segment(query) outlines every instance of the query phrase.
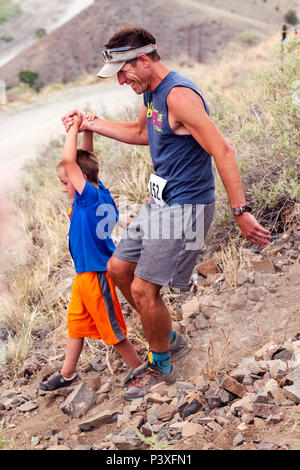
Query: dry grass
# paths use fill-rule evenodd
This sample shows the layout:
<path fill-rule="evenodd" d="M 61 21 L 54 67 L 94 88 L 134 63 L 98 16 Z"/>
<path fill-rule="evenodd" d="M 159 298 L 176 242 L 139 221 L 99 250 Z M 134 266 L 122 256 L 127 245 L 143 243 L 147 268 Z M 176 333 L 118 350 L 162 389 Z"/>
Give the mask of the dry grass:
<path fill-rule="evenodd" d="M 233 42 L 229 43 L 225 53 L 222 56 L 215 64 L 197 64 L 192 67 L 188 67 L 182 66 L 180 71 L 195 82 L 203 92 L 209 103 L 213 115 L 218 112 L 218 104 L 216 100 L 216 91 L 224 96 L 224 101 L 228 101 L 240 109 L 241 114 L 248 111 L 248 99 L 249 91 L 254 92 L 245 86 L 245 80 L 248 80 L 253 71 L 264 67 L 272 55 L 280 46 L 280 33 L 253 47 L 246 49 L 237 42 Z M 175 69 L 177 64 L 171 64 Z M 235 121 L 235 115 L 230 118 Z"/>
<path fill-rule="evenodd" d="M 15 245 L 1 255 L 1 262 L 4 267 L 2 271 L 2 281 L 5 285 L 5 290 L 1 298 L 1 317 L 7 321 L 16 332 L 16 336 L 8 338 L 7 357 L 17 368 L 28 355 L 32 342 L 32 334 L 40 328 L 49 325 L 54 328 L 60 324 L 65 312 L 68 285 L 64 285 L 64 281 L 73 277 L 73 269 L 68 251 L 67 239 L 69 202 L 64 200 L 55 174 L 54 163 L 49 167 L 45 157 L 45 166 L 41 168 L 38 163 L 36 167 L 30 169 L 30 173 L 23 185 L 24 191 L 18 191 L 14 196 L 13 200 L 15 211 L 15 217 L 18 222 L 14 228 L 17 240 Z M 52 142 L 50 151 L 52 160 L 56 155 L 57 148 Z"/>
<path fill-rule="evenodd" d="M 260 339 L 260 344 L 265 344 L 271 342 L 278 344 L 282 344 L 286 341 L 292 336 L 294 332 L 293 328 L 290 327 L 290 323 L 292 323 L 292 319 L 293 313 L 287 310 L 285 322 L 284 326 L 281 322 L 280 324 L 275 320 L 273 325 L 268 325 L 267 331 L 263 332 L 261 327 L 256 323 L 255 327 L 256 329 L 256 333 L 252 335 Z"/>
<path fill-rule="evenodd" d="M 115 194 L 120 194 L 126 197 L 132 203 L 142 204 L 148 194 L 148 184 L 151 172 L 153 171 L 152 163 L 149 155 L 147 151 L 134 147 L 126 160 L 126 164 L 118 169 L 119 174 L 123 175 L 113 183 L 110 190 Z"/>
<path fill-rule="evenodd" d="M 207 350 L 201 349 L 201 351 L 206 352 L 208 360 L 202 369 L 201 372 L 204 378 L 209 382 L 214 380 L 218 377 L 228 373 L 229 369 L 227 362 L 228 362 L 228 349 L 231 343 L 231 339 L 233 331 L 231 329 L 226 333 L 222 327 L 221 330 L 224 340 L 224 344 L 221 351 L 217 353 L 215 350 L 214 344 L 212 340 L 209 341 L 209 345 Z"/>
<path fill-rule="evenodd" d="M 14 217 L 18 222 L 14 229 L 18 243 L 2 254 L 1 263 L 5 268 L 2 272 L 3 294 L 1 300 L 1 317 L 7 321 L 17 333 L 9 338 L 7 346 L 6 357 L 17 370 L 28 355 L 32 346 L 34 334 L 42 327 L 58 328 L 65 317 L 74 275 L 74 270 L 68 248 L 68 230 L 69 224 L 68 213 L 71 203 L 61 191 L 61 187 L 56 175 L 55 164 L 61 157 L 63 140 L 51 141 L 38 161 L 28 166 L 26 179 L 20 186 L 24 189 L 15 193 L 12 198 Z M 102 138 L 96 145 L 96 153 L 109 155 L 100 178 L 106 183 L 112 177 L 112 182 L 108 185 L 115 197 L 121 193 L 132 201 L 142 201 L 147 191 L 148 175 L 151 165 L 148 149 L 123 145 L 116 142 L 112 144 Z M 141 350 L 145 349 L 146 343 L 142 332 L 132 320 L 133 327 L 129 331 L 129 337 Z M 115 357 L 114 353 L 110 351 L 109 356 Z M 111 359 L 107 356 L 108 364 Z"/>
<path fill-rule="evenodd" d="M 254 215 L 260 223 L 274 233 L 282 232 L 287 225 L 284 213 L 292 210 L 300 201 L 299 158 L 299 109 L 293 102 L 294 86 L 299 68 L 299 38 L 291 38 L 283 54 L 280 50 L 280 37 L 278 35 L 263 43 L 246 51 L 233 44 L 231 58 L 226 54 L 221 62 L 216 66 L 201 65 L 184 72 L 197 82 L 209 102 L 212 118 L 235 151 L 248 204 L 252 206 Z M 217 244 L 228 240 L 239 233 L 236 224 L 232 223 L 232 216 L 229 209 L 227 194 L 216 172 L 217 207 L 213 230 L 210 231 L 210 238 Z"/>
<path fill-rule="evenodd" d="M 252 270 L 251 260 L 253 260 L 253 253 L 245 248 L 246 243 L 245 241 L 239 242 L 235 239 L 232 239 L 214 255 L 218 259 L 218 264 L 221 270 L 224 274 L 227 281 L 232 288 L 237 286 L 238 273 L 240 270 L 247 271 Z"/>

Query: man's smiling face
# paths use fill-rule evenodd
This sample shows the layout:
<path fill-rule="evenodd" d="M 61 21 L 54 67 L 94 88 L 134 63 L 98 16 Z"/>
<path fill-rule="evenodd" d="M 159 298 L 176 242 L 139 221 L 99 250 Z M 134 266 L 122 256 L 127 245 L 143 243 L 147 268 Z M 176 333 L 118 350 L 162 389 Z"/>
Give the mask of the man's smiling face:
<path fill-rule="evenodd" d="M 131 63 L 126 63 L 118 73 L 118 80 L 120 85 L 126 84 L 130 86 L 136 94 L 142 94 L 147 90 L 149 86 L 148 82 L 149 78 L 146 70 L 144 66 L 143 67 L 143 62 L 138 59 L 137 58 L 136 65 L 134 65 Z"/>

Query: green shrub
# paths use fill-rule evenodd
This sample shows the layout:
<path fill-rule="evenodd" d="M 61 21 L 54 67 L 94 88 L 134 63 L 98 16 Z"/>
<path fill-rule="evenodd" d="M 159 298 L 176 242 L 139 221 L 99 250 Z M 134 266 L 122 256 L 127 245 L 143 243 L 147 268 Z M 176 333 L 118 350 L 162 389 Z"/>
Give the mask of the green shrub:
<path fill-rule="evenodd" d="M 1 42 L 2 41 L 9 42 L 13 40 L 13 37 L 9 35 L 4 35 L 0 37 Z"/>
<path fill-rule="evenodd" d="M 297 24 L 299 20 L 298 19 L 297 14 L 295 10 L 289 10 L 285 15 L 284 17 L 286 22 L 292 25 L 296 25 Z"/>
<path fill-rule="evenodd" d="M 32 88 L 34 88 L 36 85 L 36 80 L 38 79 L 39 75 L 38 73 L 30 70 L 24 70 L 19 72 L 19 81 L 27 84 Z"/>
<path fill-rule="evenodd" d="M 288 215 L 300 201 L 300 169 L 299 142 L 300 138 L 299 113 L 299 108 L 293 101 L 294 85 L 297 78 L 296 73 L 300 65 L 299 42 L 296 38 L 288 42 L 284 53 L 276 52 L 269 60 L 264 69 L 254 73 L 244 81 L 244 88 L 247 92 L 245 100 L 249 111 L 245 113 L 241 112 L 237 104 L 227 101 L 219 91 L 214 97 L 214 110 L 212 117 L 235 151 L 241 174 L 247 202 L 253 209 L 254 214 L 261 224 L 273 232 L 279 232 L 285 229 L 288 221 Z M 222 184 L 217 177 L 217 200 L 218 208 L 215 223 L 211 231 L 217 236 L 224 238 L 228 235 L 238 234 L 238 230 L 232 222 L 227 196 Z"/>
<path fill-rule="evenodd" d="M 259 42 L 261 38 L 258 32 L 254 30 L 248 30 L 240 33 L 236 36 L 237 41 L 244 45 L 249 46 L 253 46 L 259 43 Z"/>
<path fill-rule="evenodd" d="M 2 24 L 8 21 L 12 21 L 16 19 L 20 14 L 21 13 L 21 9 L 19 5 L 15 3 L 10 0 L 0 0 L 0 24 Z"/>
<path fill-rule="evenodd" d="M 35 33 L 35 37 L 40 38 L 44 37 L 47 33 L 45 29 L 43 28 L 39 28 Z"/>
<path fill-rule="evenodd" d="M 13 441 L 14 440 L 9 440 L 5 438 L 3 431 L 3 421 L 0 425 L 0 449 L 1 451 L 6 450 L 15 450 L 15 445 Z"/>

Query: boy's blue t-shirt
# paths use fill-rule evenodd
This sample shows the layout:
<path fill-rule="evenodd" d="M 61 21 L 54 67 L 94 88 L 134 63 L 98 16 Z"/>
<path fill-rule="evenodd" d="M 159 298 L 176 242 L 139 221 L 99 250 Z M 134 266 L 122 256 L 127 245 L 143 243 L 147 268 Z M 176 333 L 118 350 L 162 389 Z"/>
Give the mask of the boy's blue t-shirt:
<path fill-rule="evenodd" d="M 99 181 L 99 189 L 87 181 L 81 195 L 75 190 L 75 197 L 70 214 L 69 243 L 70 252 L 74 262 L 76 273 L 80 273 L 96 271 L 106 271 L 107 263 L 113 253 L 115 246 L 111 234 L 117 222 L 119 215 L 118 210 L 109 190 Z"/>

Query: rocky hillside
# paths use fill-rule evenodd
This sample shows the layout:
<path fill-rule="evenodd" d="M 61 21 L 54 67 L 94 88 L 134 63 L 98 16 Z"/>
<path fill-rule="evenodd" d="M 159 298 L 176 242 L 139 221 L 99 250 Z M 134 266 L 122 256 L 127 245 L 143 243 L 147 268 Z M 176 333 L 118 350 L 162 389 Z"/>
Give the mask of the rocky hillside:
<path fill-rule="evenodd" d="M 285 450 L 300 449 L 300 331 L 299 308 L 300 252 L 300 227 L 295 226 L 259 252 L 247 249 L 252 269 L 238 271 L 236 288 L 230 287 L 228 280 L 219 270 L 215 256 L 199 264 L 193 275 L 194 282 L 189 293 L 184 295 L 164 289 L 164 297 L 172 314 L 174 328 L 186 335 L 193 347 L 190 355 L 176 363 L 178 378 L 176 383 L 168 388 L 163 382 L 153 386 L 146 398 L 128 402 L 123 401 L 120 381 L 126 372 L 120 358 L 106 348 L 91 341 L 86 343 L 79 367 L 81 381 L 76 387 L 44 395 L 37 392 L 38 383 L 60 367 L 64 356 L 66 333 L 65 324 L 51 332 L 44 329 L 37 332 L 32 355 L 19 370 L 16 378 L 8 363 L 0 369 L 0 400 L 1 448 L 67 450 L 175 449 L 212 450 Z M 131 335 L 140 354 L 145 356 L 146 346 L 135 314 L 123 300 L 123 308 Z"/>
<path fill-rule="evenodd" d="M 0 78 L 10 86 L 18 84 L 18 75 L 21 70 L 31 70 L 38 73 L 41 84 L 60 81 L 67 82 L 84 73 L 96 74 L 100 64 L 100 50 L 113 32 L 127 24 L 140 25 L 150 30 L 157 37 L 160 51 L 163 58 L 177 61 L 183 58 L 188 58 L 193 61 L 205 62 L 209 60 L 214 60 L 238 33 L 251 30 L 257 33 L 256 40 L 280 31 L 284 12 L 290 2 L 283 1 L 278 11 L 273 1 L 267 3 L 260 0 L 245 7 L 237 6 L 235 1 L 228 2 L 213 2 L 170 0 L 162 2 L 154 0 L 146 5 L 140 0 L 132 0 L 125 3 L 121 1 L 97 0 L 89 7 L 65 24 L 35 42 L 16 57 L 0 69 Z M 5 35 L 10 34 L 7 29 Z"/>

